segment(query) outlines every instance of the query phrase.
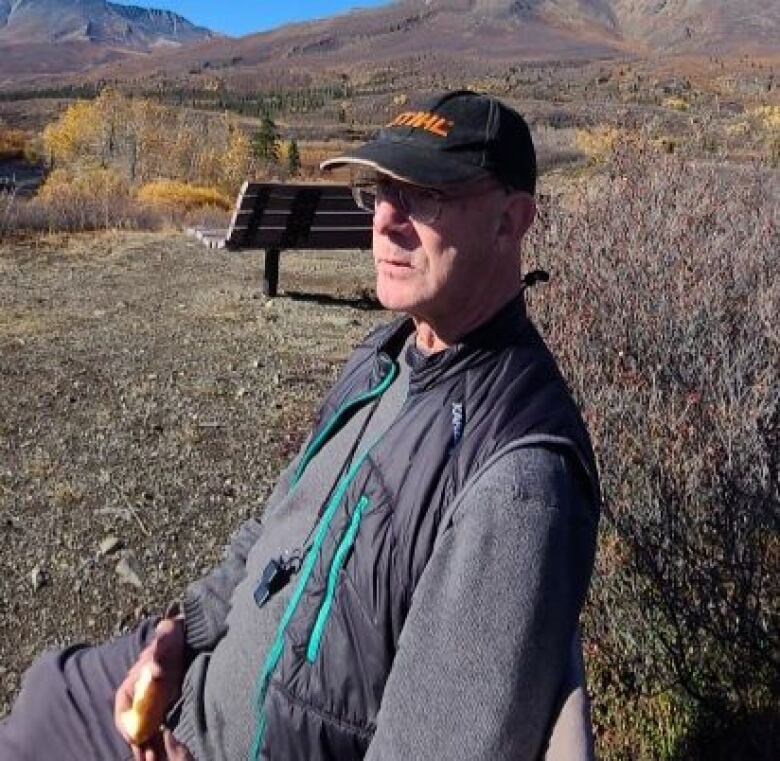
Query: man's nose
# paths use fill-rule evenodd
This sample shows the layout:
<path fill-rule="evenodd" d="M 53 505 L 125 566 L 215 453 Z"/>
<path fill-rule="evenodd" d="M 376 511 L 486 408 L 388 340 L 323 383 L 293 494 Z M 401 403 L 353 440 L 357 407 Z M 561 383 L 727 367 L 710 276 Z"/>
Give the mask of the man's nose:
<path fill-rule="evenodd" d="M 389 232 L 408 228 L 411 224 L 410 218 L 402 207 L 399 199 L 395 196 L 388 196 L 377 200 L 374 213 L 373 225 L 375 230 L 380 233 L 385 234 Z"/>

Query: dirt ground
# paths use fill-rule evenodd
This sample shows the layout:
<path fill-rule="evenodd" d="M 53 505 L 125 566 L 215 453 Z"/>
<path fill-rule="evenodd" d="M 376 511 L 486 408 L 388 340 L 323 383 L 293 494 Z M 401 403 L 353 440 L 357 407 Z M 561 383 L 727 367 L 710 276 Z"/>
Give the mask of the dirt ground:
<path fill-rule="evenodd" d="M 283 253 L 279 297 L 268 301 L 261 292 L 262 253 L 236 254 L 210 251 L 179 234 L 111 233 L 0 243 L 0 717 L 8 712 L 25 668 L 42 649 L 78 641 L 96 641 L 126 629 L 147 612 L 158 612 L 218 559 L 231 531 L 248 515 L 260 512 L 278 471 L 301 443 L 318 400 L 352 347 L 372 326 L 389 318 L 371 299 L 373 282 L 370 253 Z"/>

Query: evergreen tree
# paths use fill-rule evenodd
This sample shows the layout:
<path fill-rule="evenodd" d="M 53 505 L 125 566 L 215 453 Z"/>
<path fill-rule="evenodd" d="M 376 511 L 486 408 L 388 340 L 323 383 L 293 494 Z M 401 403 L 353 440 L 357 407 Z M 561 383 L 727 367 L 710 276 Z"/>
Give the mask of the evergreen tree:
<path fill-rule="evenodd" d="M 300 173 L 301 167 L 301 160 L 297 142 L 293 137 L 289 144 L 287 152 L 287 166 L 290 176 L 296 176 Z"/>
<path fill-rule="evenodd" d="M 254 156 L 260 159 L 276 163 L 279 159 L 279 137 L 277 127 L 268 114 L 264 113 L 261 123 L 260 130 L 253 134 L 251 143 Z"/>

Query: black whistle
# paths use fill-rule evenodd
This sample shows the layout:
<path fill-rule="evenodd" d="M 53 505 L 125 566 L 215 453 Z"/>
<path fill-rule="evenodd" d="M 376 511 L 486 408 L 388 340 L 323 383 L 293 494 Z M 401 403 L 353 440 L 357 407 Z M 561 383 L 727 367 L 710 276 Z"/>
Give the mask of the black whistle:
<path fill-rule="evenodd" d="M 295 569 L 295 565 L 289 561 L 281 558 L 275 560 L 273 559 L 267 564 L 262 573 L 259 581 L 254 593 L 254 599 L 258 607 L 262 607 L 267 603 L 269 599 L 287 584 Z"/>

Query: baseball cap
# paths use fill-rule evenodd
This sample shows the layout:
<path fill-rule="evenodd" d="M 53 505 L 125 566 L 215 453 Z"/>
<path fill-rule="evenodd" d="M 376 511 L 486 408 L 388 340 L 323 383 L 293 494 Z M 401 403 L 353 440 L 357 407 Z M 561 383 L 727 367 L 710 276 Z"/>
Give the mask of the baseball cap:
<path fill-rule="evenodd" d="M 432 187 L 467 182 L 484 177 L 492 176 L 513 189 L 534 193 L 536 180 L 536 156 L 528 125 L 519 113 L 492 97 L 465 90 L 459 90 L 442 94 L 401 112 L 370 141 L 352 151 L 322 162 L 320 169 L 327 170 L 347 165 L 362 166 L 411 184 Z"/>

